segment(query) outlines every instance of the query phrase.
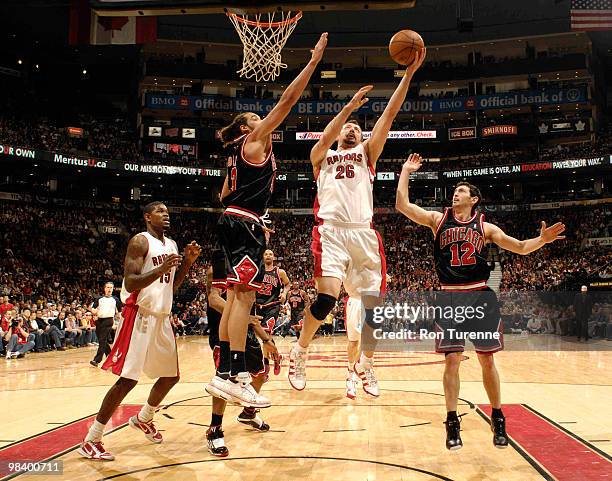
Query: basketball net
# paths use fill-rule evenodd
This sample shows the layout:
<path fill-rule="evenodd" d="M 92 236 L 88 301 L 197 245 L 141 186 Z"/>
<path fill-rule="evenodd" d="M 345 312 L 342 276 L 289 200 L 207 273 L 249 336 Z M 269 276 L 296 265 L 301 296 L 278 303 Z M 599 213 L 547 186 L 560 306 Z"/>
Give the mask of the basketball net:
<path fill-rule="evenodd" d="M 279 76 L 281 68 L 288 68 L 282 61 L 281 52 L 288 38 L 296 27 L 298 21 L 302 16 L 302 12 L 297 12 L 292 18 L 291 11 L 285 12 L 280 11 L 254 15 L 250 18 L 246 15 L 229 12 L 227 14 L 234 26 L 243 44 L 243 64 L 241 69 L 236 72 L 241 76 L 248 79 L 254 77 L 256 82 L 274 80 Z"/>

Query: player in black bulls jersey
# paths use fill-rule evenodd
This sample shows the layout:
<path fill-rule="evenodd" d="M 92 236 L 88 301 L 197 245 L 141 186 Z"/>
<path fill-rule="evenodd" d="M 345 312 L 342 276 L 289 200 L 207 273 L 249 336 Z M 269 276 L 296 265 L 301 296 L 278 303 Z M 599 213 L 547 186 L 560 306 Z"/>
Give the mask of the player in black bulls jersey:
<path fill-rule="evenodd" d="M 494 243 L 506 250 L 523 255 L 529 254 L 547 244 L 564 238 L 565 224 L 557 223 L 548 228 L 543 220 L 539 237 L 523 240 L 519 240 L 507 235 L 499 227 L 484 221 L 484 214 L 477 208 L 483 199 L 478 188 L 468 182 L 459 182 L 454 191 L 451 208 L 446 208 L 443 213 L 426 210 L 410 202 L 408 193 L 409 175 L 420 168 L 422 160 L 419 154 L 411 154 L 403 166 L 396 193 L 396 209 L 416 223 L 429 227 L 434 235 L 434 258 L 436 271 L 443 291 L 442 298 L 445 305 L 480 308 L 483 314 L 476 327 L 474 321 L 443 323 L 436 322 L 436 328 L 444 334 L 444 338 L 436 345 L 437 350 L 446 354 L 443 383 L 444 387 L 447 412 L 446 429 L 447 433 L 446 448 L 452 450 L 462 448 L 460 433 L 460 422 L 456 412 L 459 393 L 459 370 L 465 341 L 454 339 L 448 330 L 451 326 L 457 329 L 460 324 L 464 332 L 501 332 L 501 322 L 496 295 L 486 285 L 489 275 L 487 260 L 487 243 Z M 503 338 L 473 341 L 482 370 L 483 383 L 492 407 L 492 418 L 493 444 L 500 449 L 508 446 L 508 439 L 505 428 L 505 419 L 501 409 L 501 396 L 499 376 L 493 358 L 493 353 L 503 349 Z"/>
<path fill-rule="evenodd" d="M 272 250 L 268 249 L 264 252 L 264 258 L 265 270 L 262 283 L 262 288 L 256 293 L 256 314 L 261 317 L 261 324 L 265 331 L 272 335 L 276 323 L 278 319 L 281 305 L 286 302 L 287 294 L 289 289 L 290 281 L 285 271 L 274 265 L 274 254 Z"/>
<path fill-rule="evenodd" d="M 245 366 L 245 345 L 251 309 L 255 301 L 255 293 L 261 286 L 265 270 L 263 256 L 266 246 L 266 231 L 264 215 L 274 188 L 275 172 L 275 162 L 272 150 L 272 133 L 284 120 L 298 101 L 322 57 L 327 41 L 327 33 L 323 33 L 312 51 L 311 60 L 285 90 L 273 109 L 262 119 L 256 113 L 248 112 L 237 115 L 231 124 L 220 130 L 221 139 L 228 150 L 227 174 L 220 197 L 226 208 L 217 225 L 217 238 L 225 256 L 228 289 L 227 302 L 220 324 L 220 362 L 218 370 L 210 383 L 214 391 L 224 393 L 236 402 L 257 408 L 270 407 L 269 399 L 258 394 L 250 384 L 250 378 Z"/>
<path fill-rule="evenodd" d="M 290 281 L 285 271 L 274 265 L 274 252 L 268 248 L 264 253 L 265 272 L 263 277 L 262 288 L 256 293 L 255 314 L 261 317 L 261 326 L 271 337 L 274 333 L 274 329 L 279 317 L 281 305 L 285 303 Z M 279 362 L 274 364 L 274 372 L 277 376 L 280 372 L 280 357 Z M 266 372 L 269 372 L 269 361 L 266 357 L 264 360 Z"/>
<path fill-rule="evenodd" d="M 290 327 L 293 328 L 297 338 L 299 338 L 304 316 L 304 311 L 308 297 L 304 290 L 300 289 L 298 281 L 293 281 L 292 288 L 288 293 L 287 301 L 290 307 Z"/>
<path fill-rule="evenodd" d="M 212 254 L 211 266 L 207 269 L 207 314 L 209 325 L 209 344 L 213 352 L 213 359 L 217 368 L 219 361 L 219 328 L 222 315 L 226 305 L 225 257 L 219 249 L 215 249 Z M 279 362 L 279 355 L 270 334 L 264 332 L 258 316 L 250 316 L 250 325 L 248 329 L 245 356 L 246 369 L 253 377 L 252 386 L 258 393 L 266 379 L 266 371 L 264 363 L 270 357 Z M 210 392 L 208 385 L 206 389 L 212 396 L 212 416 L 210 426 L 206 434 L 209 452 L 214 456 L 223 457 L 228 456 L 229 452 L 225 444 L 222 428 L 223 417 L 227 401 L 221 396 L 217 397 L 214 392 Z M 264 432 L 271 428 L 257 414 L 257 409 L 250 407 L 245 407 L 238 417 L 236 421 Z M 262 353 L 262 348 L 256 336 L 264 341 Z"/>

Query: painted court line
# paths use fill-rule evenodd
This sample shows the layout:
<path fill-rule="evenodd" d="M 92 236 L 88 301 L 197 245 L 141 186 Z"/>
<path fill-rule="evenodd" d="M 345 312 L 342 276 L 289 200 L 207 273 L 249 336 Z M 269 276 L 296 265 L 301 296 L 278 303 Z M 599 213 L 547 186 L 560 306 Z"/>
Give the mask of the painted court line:
<path fill-rule="evenodd" d="M 558 481 L 601 481 L 609 478 L 612 467 L 610 460 L 589 446 L 560 426 L 525 406 L 518 404 L 503 405 L 503 410 L 507 420 L 507 433 L 529 456 L 546 470 Z M 487 416 L 491 416 L 491 409 L 489 405 L 478 405 Z"/>
<path fill-rule="evenodd" d="M 83 440 L 96 415 L 92 415 L 27 438 L 0 449 L 0 479 L 12 473 L 8 469 L 8 462 L 30 461 L 35 462 L 45 460 L 76 446 Z M 119 407 L 107 425 L 107 431 L 111 430 L 126 424 L 131 416 L 137 414 L 140 410 L 140 406 L 132 405 L 128 405 Z"/>

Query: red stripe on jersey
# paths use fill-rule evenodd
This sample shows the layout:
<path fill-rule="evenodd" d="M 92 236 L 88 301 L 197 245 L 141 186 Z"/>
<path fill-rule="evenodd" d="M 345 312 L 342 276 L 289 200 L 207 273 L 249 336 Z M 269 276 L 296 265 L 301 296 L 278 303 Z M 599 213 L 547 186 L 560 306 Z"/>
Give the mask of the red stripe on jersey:
<path fill-rule="evenodd" d="M 138 306 L 135 304 L 126 304 L 122 310 L 123 320 L 119 332 L 111 350 L 102 367 L 103 370 L 110 370 L 116 375 L 120 376 L 124 366 L 125 360 L 129 351 L 133 329 L 134 329 L 135 319 L 138 313 Z M 128 300 L 128 302 L 137 291 L 134 291 Z"/>
<path fill-rule="evenodd" d="M 240 210 L 253 215 L 259 218 L 260 216 L 256 213 L 243 207 L 233 206 L 235 205 L 231 205 L 227 207 L 229 208 L 236 209 L 236 210 Z"/>
<path fill-rule="evenodd" d="M 484 213 L 481 213 L 479 221 L 482 234 L 483 238 L 484 245 L 486 245 L 487 244 L 485 232 L 484 227 L 484 220 L 485 216 Z"/>
<path fill-rule="evenodd" d="M 435 233 L 434 237 L 437 237 L 438 234 L 440 229 L 444 224 L 448 216 L 448 212 L 449 208 L 445 208 L 444 213 L 444 214 L 437 227 Z"/>
<path fill-rule="evenodd" d="M 476 210 L 472 217 L 469 220 L 463 221 L 456 218 L 455 213 L 453 209 L 453 217 L 455 221 L 461 224 L 466 224 L 471 223 L 475 219 L 478 214 L 478 210 Z"/>
<path fill-rule="evenodd" d="M 248 139 L 249 133 L 244 140 L 243 140 L 240 152 L 240 156 L 243 161 L 248 165 L 254 167 L 259 167 L 257 168 L 263 167 L 267 164 L 271 157 L 272 153 L 272 145 L 270 142 L 270 149 L 268 153 L 266 155 L 264 162 L 260 163 L 253 163 L 247 160 L 245 155 L 244 152 L 244 147 Z"/>
<path fill-rule="evenodd" d="M 379 253 L 381 260 L 381 277 L 380 294 L 381 296 L 385 294 L 387 285 L 386 278 L 386 258 L 383 244 L 382 239 L 378 231 L 374 230 L 378 239 L 379 247 Z"/>
<path fill-rule="evenodd" d="M 313 229 L 313 240 L 311 246 L 314 258 L 314 278 L 322 277 L 322 250 L 321 237 L 319 231 L 319 226 L 315 226 Z"/>
<path fill-rule="evenodd" d="M 370 159 L 368 157 L 367 163 L 370 171 L 373 176 L 375 177 L 375 169 L 371 162 L 370 163 Z"/>
<path fill-rule="evenodd" d="M 320 205 L 318 199 L 318 193 L 315 197 L 314 206 L 313 208 L 315 220 L 317 223 L 321 222 L 321 220 L 318 216 L 319 208 L 320 210 Z"/>

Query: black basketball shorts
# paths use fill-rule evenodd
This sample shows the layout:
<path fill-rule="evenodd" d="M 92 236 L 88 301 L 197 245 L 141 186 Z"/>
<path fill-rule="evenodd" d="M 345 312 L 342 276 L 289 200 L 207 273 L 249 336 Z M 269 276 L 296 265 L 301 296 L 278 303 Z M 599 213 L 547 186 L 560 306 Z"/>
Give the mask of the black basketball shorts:
<path fill-rule="evenodd" d="M 303 322 L 304 314 L 304 310 L 294 311 L 292 309 L 291 314 L 291 320 L 290 324 L 291 326 L 298 325 L 302 326 Z"/>
<path fill-rule="evenodd" d="M 263 317 L 260 321 L 263 328 L 267 333 L 272 333 L 279 317 L 280 311 L 280 304 L 276 304 L 276 305 L 268 307 L 256 309 L 256 315 Z"/>
<path fill-rule="evenodd" d="M 487 287 L 481 290 L 467 291 L 441 291 L 436 293 L 435 312 L 436 352 L 444 353 L 457 352 L 463 352 L 465 348 L 465 341 L 470 339 L 477 353 L 492 353 L 503 350 L 503 327 L 498 300 L 495 292 Z"/>
<path fill-rule="evenodd" d="M 220 217 L 217 226 L 217 236 L 219 244 L 224 253 L 228 288 L 234 285 L 244 285 L 251 289 L 256 290 L 261 288 L 265 270 L 263 255 L 266 248 L 265 233 L 258 216 L 254 213 L 237 207 L 229 207 Z"/>

